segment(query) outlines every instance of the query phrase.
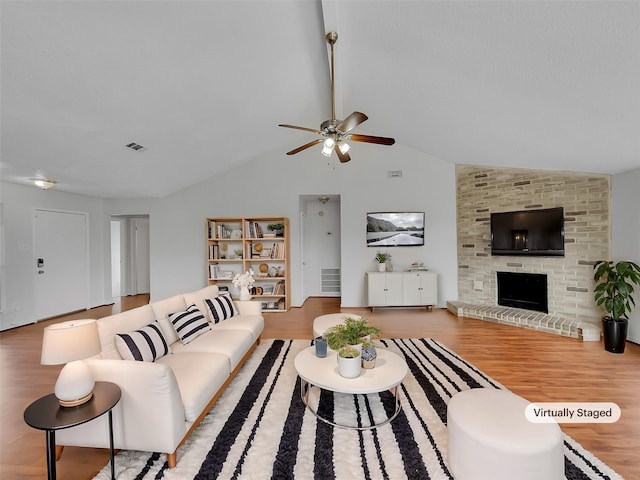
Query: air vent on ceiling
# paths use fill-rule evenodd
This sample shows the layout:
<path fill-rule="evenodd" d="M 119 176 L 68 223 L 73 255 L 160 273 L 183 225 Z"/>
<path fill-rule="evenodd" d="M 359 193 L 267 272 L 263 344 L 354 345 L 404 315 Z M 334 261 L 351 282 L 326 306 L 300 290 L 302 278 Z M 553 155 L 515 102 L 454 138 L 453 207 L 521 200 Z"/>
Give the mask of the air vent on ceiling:
<path fill-rule="evenodd" d="M 402 177 L 402 170 L 389 170 L 388 173 L 388 177 L 392 178 L 397 177 Z"/>
<path fill-rule="evenodd" d="M 126 147 L 130 148 L 130 149 L 138 151 L 144 148 L 144 146 L 132 142 L 132 143 L 126 145 Z"/>

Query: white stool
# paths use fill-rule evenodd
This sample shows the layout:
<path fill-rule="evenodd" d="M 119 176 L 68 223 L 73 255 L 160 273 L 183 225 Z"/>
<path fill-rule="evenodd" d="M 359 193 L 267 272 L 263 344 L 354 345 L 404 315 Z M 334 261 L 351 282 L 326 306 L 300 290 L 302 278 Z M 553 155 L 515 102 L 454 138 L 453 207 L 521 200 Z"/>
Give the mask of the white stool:
<path fill-rule="evenodd" d="M 313 324 L 313 332 L 314 338 L 318 337 L 323 335 L 326 330 L 336 325 L 344 323 L 344 319 L 348 317 L 359 319 L 362 317 L 354 314 L 344 313 L 335 313 L 333 314 L 326 314 L 315 318 Z"/>
<path fill-rule="evenodd" d="M 448 403 L 447 418 L 448 442 L 448 464 L 454 477 L 458 480 L 564 480 L 564 452 L 561 431 L 557 423 L 530 423 L 525 416 L 525 409 L 530 402 L 506 390 L 487 388 L 480 388 L 463 391 L 454 395 Z"/>

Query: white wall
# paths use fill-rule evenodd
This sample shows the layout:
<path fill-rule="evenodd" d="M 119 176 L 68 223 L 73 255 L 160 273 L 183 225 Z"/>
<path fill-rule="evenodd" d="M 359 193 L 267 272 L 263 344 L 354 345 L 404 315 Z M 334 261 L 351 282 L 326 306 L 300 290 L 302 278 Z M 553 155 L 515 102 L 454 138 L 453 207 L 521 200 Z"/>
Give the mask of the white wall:
<path fill-rule="evenodd" d="M 406 268 L 412 261 L 420 260 L 439 273 L 439 305 L 457 297 L 456 225 L 455 204 L 455 173 L 453 165 L 398 145 L 388 148 L 374 145 L 358 144 L 353 146 L 352 161 L 334 168 L 314 148 L 291 157 L 281 152 L 271 152 L 258 159 L 165 198 L 157 200 L 104 200 L 107 214 L 149 214 L 151 234 L 151 295 L 154 300 L 201 287 L 206 284 L 205 218 L 209 216 L 258 216 L 281 215 L 290 218 L 291 246 L 292 305 L 299 306 L 303 301 L 300 284 L 299 204 L 299 196 L 318 193 L 341 195 L 341 209 L 342 306 L 364 306 L 364 272 L 374 269 L 373 257 L 376 249 L 366 248 L 366 212 L 402 210 L 426 211 L 425 247 L 392 248 L 393 260 L 396 269 Z M 387 170 L 403 170 L 402 178 L 388 178 Z"/>
<path fill-rule="evenodd" d="M 89 297 L 90 307 L 103 304 L 106 298 L 110 298 L 110 283 L 105 281 L 110 269 L 106 267 L 105 244 L 109 243 L 109 223 L 103 212 L 103 203 L 102 199 L 58 192 L 54 190 L 44 191 L 35 187 L 6 183 L 2 183 L 2 197 L 4 220 L 4 247 L 6 278 L 5 299 L 5 308 L 0 314 L 0 330 L 35 322 L 34 260 L 33 255 L 33 209 L 40 208 L 77 212 L 87 212 L 89 217 Z"/>
<path fill-rule="evenodd" d="M 640 169 L 612 176 L 612 256 L 614 260 L 629 260 L 640 264 Z M 640 344 L 640 288 L 635 287 L 634 298 L 636 302 L 636 308 L 630 315 L 628 339 Z"/>

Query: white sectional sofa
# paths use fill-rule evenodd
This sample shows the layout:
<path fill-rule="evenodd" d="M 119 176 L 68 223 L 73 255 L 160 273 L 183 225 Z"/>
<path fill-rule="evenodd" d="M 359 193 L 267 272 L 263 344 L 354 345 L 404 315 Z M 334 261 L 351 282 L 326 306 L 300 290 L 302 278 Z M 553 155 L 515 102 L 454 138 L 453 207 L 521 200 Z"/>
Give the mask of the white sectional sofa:
<path fill-rule="evenodd" d="M 136 450 L 167 453 L 170 467 L 175 467 L 177 460 L 177 450 L 204 417 L 257 345 L 264 327 L 260 303 L 253 301 L 233 301 L 237 314 L 223 320 L 208 306 L 223 301 L 228 307 L 230 296 L 219 296 L 218 286 L 210 286 L 198 291 L 176 296 L 97 320 L 102 347 L 99 357 L 86 360 L 96 380 L 116 383 L 122 390 L 121 400 L 113 411 L 114 445 L 116 449 Z M 122 338 L 135 338 L 135 332 L 156 321 L 169 348 L 169 353 L 152 361 L 124 360 L 121 351 L 125 347 Z M 103 416 L 91 422 L 68 429 L 58 431 L 56 435 L 57 453 L 61 454 L 63 446 L 109 447 L 107 417 Z M 185 344 L 179 337 L 171 320 L 176 321 L 176 312 L 184 312 L 193 304 L 206 318 L 205 332 Z"/>

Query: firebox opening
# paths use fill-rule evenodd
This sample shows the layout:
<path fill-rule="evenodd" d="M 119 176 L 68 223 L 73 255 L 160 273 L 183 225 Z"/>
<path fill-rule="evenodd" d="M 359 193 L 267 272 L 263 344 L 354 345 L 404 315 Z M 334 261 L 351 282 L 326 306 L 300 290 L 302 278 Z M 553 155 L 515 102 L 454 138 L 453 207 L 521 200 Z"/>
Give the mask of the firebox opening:
<path fill-rule="evenodd" d="M 498 305 L 507 306 L 537 311 L 548 313 L 547 280 L 547 274 L 541 274 L 503 272 L 497 271 L 497 301 Z"/>

